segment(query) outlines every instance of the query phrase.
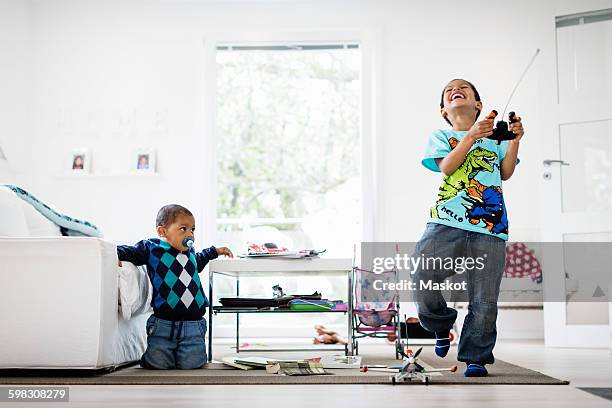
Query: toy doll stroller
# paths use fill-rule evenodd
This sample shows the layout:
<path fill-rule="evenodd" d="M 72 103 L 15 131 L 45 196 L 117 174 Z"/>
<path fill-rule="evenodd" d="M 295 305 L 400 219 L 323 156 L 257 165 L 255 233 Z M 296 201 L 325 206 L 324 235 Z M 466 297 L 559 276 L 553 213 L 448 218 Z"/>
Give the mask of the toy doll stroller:
<path fill-rule="evenodd" d="M 396 359 L 400 358 L 397 351 L 400 343 L 399 332 L 399 294 L 397 290 L 379 290 L 386 283 L 397 283 L 399 273 L 395 270 L 377 273 L 353 267 L 354 283 L 354 288 L 353 327 L 351 335 L 351 341 L 355 355 L 358 355 L 358 339 L 367 338 L 383 338 L 396 345 L 394 347 Z"/>

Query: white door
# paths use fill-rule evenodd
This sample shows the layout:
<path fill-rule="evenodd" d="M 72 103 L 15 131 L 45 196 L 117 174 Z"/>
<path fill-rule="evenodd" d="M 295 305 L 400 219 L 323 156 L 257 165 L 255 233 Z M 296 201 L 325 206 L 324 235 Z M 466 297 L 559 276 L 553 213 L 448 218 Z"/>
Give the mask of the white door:
<path fill-rule="evenodd" d="M 545 338 L 546 346 L 571 347 L 608 347 L 610 343 L 610 320 L 607 301 L 609 285 L 589 278 L 588 273 L 575 262 L 586 254 L 589 248 L 612 248 L 612 9 L 595 12 L 557 17 L 554 35 L 548 38 L 548 45 L 543 53 L 542 78 L 544 125 L 542 136 L 543 161 L 541 179 L 543 195 L 541 199 L 542 239 L 544 246 L 553 246 L 552 242 L 582 242 L 584 252 L 569 254 L 566 247 L 561 253 L 553 249 L 544 252 Z M 608 265 L 608 276 L 612 276 L 612 263 Z M 602 242 L 611 242 L 605 245 L 593 244 Z M 590 296 L 593 301 L 584 301 Z"/>

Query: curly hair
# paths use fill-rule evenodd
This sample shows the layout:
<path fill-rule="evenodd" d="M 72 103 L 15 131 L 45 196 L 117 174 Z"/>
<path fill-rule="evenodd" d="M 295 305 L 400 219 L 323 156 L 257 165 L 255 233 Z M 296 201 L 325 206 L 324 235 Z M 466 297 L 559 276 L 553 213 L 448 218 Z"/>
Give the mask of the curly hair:
<path fill-rule="evenodd" d="M 160 226 L 167 227 L 174 222 L 178 215 L 194 216 L 187 208 L 177 204 L 170 204 L 162 207 L 158 212 L 156 219 L 156 226 Z"/>

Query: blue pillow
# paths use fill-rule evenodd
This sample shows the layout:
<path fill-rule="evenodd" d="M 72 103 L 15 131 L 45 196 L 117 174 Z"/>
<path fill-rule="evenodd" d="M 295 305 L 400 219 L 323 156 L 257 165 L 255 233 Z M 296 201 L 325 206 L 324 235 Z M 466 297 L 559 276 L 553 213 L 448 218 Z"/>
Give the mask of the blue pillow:
<path fill-rule="evenodd" d="M 56 224 L 63 229 L 69 230 L 68 235 L 82 235 L 101 238 L 102 234 L 98 227 L 86 221 L 72 218 L 72 217 L 59 213 L 51 208 L 23 189 L 17 186 L 7 184 L 4 186 L 10 189 L 19 197 L 31 205 L 44 216 Z M 71 234 L 74 230 L 77 234 Z"/>

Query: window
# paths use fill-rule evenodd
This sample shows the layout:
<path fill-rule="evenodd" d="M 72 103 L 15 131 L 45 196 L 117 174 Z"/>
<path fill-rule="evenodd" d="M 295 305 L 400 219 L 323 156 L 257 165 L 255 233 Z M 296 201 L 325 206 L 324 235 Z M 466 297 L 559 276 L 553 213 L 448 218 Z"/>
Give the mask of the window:
<path fill-rule="evenodd" d="M 361 50 L 357 44 L 301 44 L 297 45 L 251 46 L 223 45 L 216 49 L 217 76 L 216 156 L 217 160 L 217 241 L 231 246 L 237 254 L 245 251 L 247 242 L 274 242 L 292 249 L 325 248 L 329 257 L 352 257 L 353 245 L 362 239 L 362 226 L 361 121 L 362 61 Z M 272 286 L 279 283 L 287 294 L 308 294 L 318 290 L 327 299 L 346 299 L 346 279 L 314 277 L 240 279 L 240 296 L 272 296 Z M 299 319 L 289 316 L 242 315 L 240 324 L 245 336 L 263 336 L 273 328 L 276 335 L 279 327 L 290 329 L 292 335 L 314 334 L 313 324 L 320 323 L 332 326 L 345 326 L 346 316 L 324 314 L 300 315 Z M 219 295 L 235 296 L 234 280 L 220 280 L 214 285 Z M 216 324 L 233 325 L 233 317 L 218 315 L 215 319 Z"/>
<path fill-rule="evenodd" d="M 246 47 L 236 46 L 219 46 L 216 53 L 217 73 L 217 231 L 219 239 L 243 250 L 247 241 L 273 241 L 293 249 L 324 248 L 336 256 L 351 256 L 353 243 L 361 239 L 362 211 L 361 207 L 360 140 L 361 106 L 361 54 L 358 46 L 351 44 Z"/>

